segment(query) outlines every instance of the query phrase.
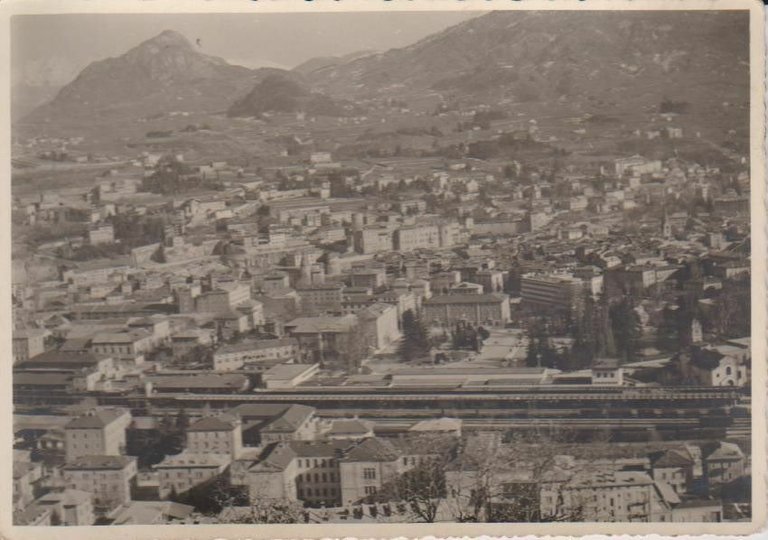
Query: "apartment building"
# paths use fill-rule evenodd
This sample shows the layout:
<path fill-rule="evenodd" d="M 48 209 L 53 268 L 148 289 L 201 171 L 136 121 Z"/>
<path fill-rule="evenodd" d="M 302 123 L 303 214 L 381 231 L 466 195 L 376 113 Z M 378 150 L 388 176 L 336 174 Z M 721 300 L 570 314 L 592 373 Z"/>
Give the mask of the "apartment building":
<path fill-rule="evenodd" d="M 130 426 L 132 419 L 130 412 L 124 409 L 112 408 L 105 408 L 91 410 L 82 416 L 75 418 L 65 425 L 65 453 L 67 462 L 72 462 L 81 457 L 94 455 L 111 456 L 120 456 L 124 451 L 126 443 L 126 429 Z"/>
<path fill-rule="evenodd" d="M 68 488 L 91 493 L 95 508 L 107 511 L 114 509 L 131 500 L 131 484 L 137 473 L 137 465 L 136 458 L 128 456 L 89 455 L 79 457 L 66 464 L 62 469 L 65 484 Z"/>

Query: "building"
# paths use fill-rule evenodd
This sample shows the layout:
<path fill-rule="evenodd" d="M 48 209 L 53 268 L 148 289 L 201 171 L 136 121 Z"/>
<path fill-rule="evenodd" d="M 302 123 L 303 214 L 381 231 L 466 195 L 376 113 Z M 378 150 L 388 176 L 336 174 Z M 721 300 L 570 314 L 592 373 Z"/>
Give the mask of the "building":
<path fill-rule="evenodd" d="M 620 367 L 618 359 L 614 358 L 597 358 L 593 360 L 591 371 L 591 380 L 593 385 L 606 385 L 611 386 L 615 385 L 620 386 L 624 384 L 624 375 L 623 368 Z"/>
<path fill-rule="evenodd" d="M 262 374 L 262 382 L 267 389 L 293 388 L 313 378 L 319 372 L 319 364 L 278 364 L 269 369 Z"/>
<path fill-rule="evenodd" d="M 113 225 L 102 225 L 91 228 L 88 232 L 88 243 L 92 245 L 111 244 L 115 241 Z"/>
<path fill-rule="evenodd" d="M 392 251 L 393 247 L 393 234 L 392 230 L 386 227 L 378 226 L 370 226 L 359 230 L 354 231 L 353 238 L 354 249 L 357 253 L 364 254 L 369 254 Z"/>
<path fill-rule="evenodd" d="M 119 456 L 124 453 L 126 442 L 126 429 L 130 426 L 132 419 L 130 412 L 123 409 L 109 408 L 93 409 L 84 415 L 70 421 L 65 427 L 65 445 L 66 461 L 71 462 L 81 457 L 93 455 L 112 456 Z"/>
<path fill-rule="evenodd" d="M 178 503 L 171 501 L 131 501 L 114 516 L 112 525 L 154 525 L 183 523 L 192 514 L 194 510 L 193 506 Z"/>
<path fill-rule="evenodd" d="M 398 326 L 398 312 L 397 307 L 391 304 L 381 303 L 376 303 L 359 310 L 356 314 L 359 321 L 360 338 L 370 350 L 380 350 L 397 341 L 400 337 L 400 332 Z"/>
<path fill-rule="evenodd" d="M 688 486 L 694 479 L 694 474 L 695 462 L 692 456 L 684 449 L 670 449 L 651 457 L 651 474 L 654 480 L 658 482 L 664 482 L 670 485 L 678 495 L 684 495 L 688 490 Z"/>
<path fill-rule="evenodd" d="M 581 301 L 586 289 L 584 281 L 569 274 L 550 274 L 528 273 L 521 276 L 521 297 L 523 303 L 530 306 L 570 310 L 575 308 Z"/>
<path fill-rule="evenodd" d="M 634 471 L 586 471 L 576 474 L 563 484 L 555 482 L 547 485 L 541 491 L 541 513 L 546 516 L 569 515 L 579 515 L 582 521 L 607 522 L 648 522 L 671 521 L 670 507 L 664 496 L 671 495 L 674 501 L 679 502 L 677 496 L 663 492 L 659 485 L 646 472 Z"/>
<path fill-rule="evenodd" d="M 102 355 L 111 355 L 121 365 L 133 365 L 142 363 L 144 359 L 144 355 L 155 349 L 155 341 L 152 334 L 142 329 L 123 332 L 106 332 L 96 334 L 91 341 L 91 349 L 94 353 Z"/>
<path fill-rule="evenodd" d="M 12 343 L 14 364 L 23 362 L 44 352 L 45 350 L 45 339 L 49 332 L 41 329 L 20 329 L 13 331 Z"/>
<path fill-rule="evenodd" d="M 297 339 L 302 350 L 306 352 L 308 359 L 320 362 L 344 358 L 350 353 L 354 345 L 353 340 L 359 321 L 355 315 L 347 315 L 340 317 L 300 317 L 285 324 L 285 330 L 292 337 Z"/>
<path fill-rule="evenodd" d="M 395 231 L 394 238 L 394 249 L 402 253 L 419 249 L 436 249 L 440 247 L 440 233 L 439 226 L 435 225 L 414 225 L 399 228 Z"/>
<path fill-rule="evenodd" d="M 360 287 L 377 291 L 386 285 L 386 273 L 385 268 L 354 268 L 350 274 L 350 283 L 352 287 Z"/>
<path fill-rule="evenodd" d="M 38 463 L 32 463 L 28 461 L 13 461 L 13 491 L 12 496 L 13 506 L 15 510 L 23 509 L 34 500 L 35 486 L 42 476 L 42 466 Z"/>
<path fill-rule="evenodd" d="M 475 325 L 496 326 L 504 326 L 511 320 L 509 298 L 506 294 L 491 293 L 489 294 L 456 294 L 436 296 L 422 302 L 422 317 L 426 322 L 438 324 L 442 326 L 454 326 L 457 322 L 465 321 Z"/>
<path fill-rule="evenodd" d="M 251 298 L 249 285 L 238 283 L 233 284 L 224 284 L 209 292 L 202 293 L 199 286 L 194 286 L 185 288 L 178 291 L 179 303 L 181 313 L 197 312 L 202 313 L 226 313 L 230 312 Z"/>
<path fill-rule="evenodd" d="M 616 176 L 620 178 L 624 176 L 627 172 L 635 175 L 650 174 L 660 172 L 662 168 L 662 163 L 657 160 L 649 160 L 639 155 L 635 155 L 630 157 L 617 159 L 614 163 Z"/>
<path fill-rule="evenodd" d="M 323 284 L 304 287 L 298 287 L 297 291 L 301 300 L 302 312 L 308 315 L 316 315 L 328 313 L 340 313 L 343 299 L 343 290 L 344 288 L 342 284 Z"/>
<path fill-rule="evenodd" d="M 233 462 L 230 468 L 230 480 L 232 485 L 244 487 L 251 501 L 278 500 L 297 501 L 297 489 L 295 479 L 298 467 L 295 454 L 289 444 L 284 442 L 276 442 L 257 448 L 251 449 L 239 459 Z"/>
<path fill-rule="evenodd" d="M 719 345 L 692 345 L 689 362 L 685 362 L 685 355 L 681 355 L 683 373 L 686 378 L 694 380 L 702 385 L 711 386 L 727 386 L 742 387 L 749 384 L 750 378 L 750 349 L 728 344 Z"/>
<path fill-rule="evenodd" d="M 303 441 L 290 443 L 290 447 L 294 455 L 295 469 L 294 481 L 297 499 L 310 506 L 339 507 L 342 502 L 341 484 L 343 482 L 339 459 L 350 446 L 349 441 Z"/>
<path fill-rule="evenodd" d="M 297 339 L 289 338 L 278 338 L 223 345 L 214 352 L 213 365 L 215 371 L 228 371 L 237 370 L 246 365 L 250 368 L 257 367 L 262 371 L 280 363 L 290 363 L 298 356 L 299 350 Z"/>
<path fill-rule="evenodd" d="M 74 489 L 65 489 L 60 491 L 53 491 L 39 498 L 33 505 L 38 510 L 47 510 L 51 516 L 49 525 L 56 523 L 66 526 L 84 526 L 93 525 L 95 518 L 91 492 Z"/>
<path fill-rule="evenodd" d="M 65 465 L 62 469 L 63 477 L 67 488 L 92 493 L 94 506 L 98 510 L 109 511 L 131 501 L 131 485 L 137 473 L 136 457 L 124 456 L 87 455 L 79 457 Z"/>
<path fill-rule="evenodd" d="M 174 493 L 179 494 L 185 493 L 192 488 L 219 477 L 225 470 L 231 461 L 230 455 L 210 453 L 194 453 L 185 451 L 180 454 L 168 456 L 161 462 L 152 467 L 157 471 L 159 484 L 158 490 L 160 498 L 165 499 Z"/>
<path fill-rule="evenodd" d="M 506 273 L 498 270 L 478 270 L 475 274 L 473 282 L 482 285 L 484 291 L 489 293 L 504 292 Z"/>
<path fill-rule="evenodd" d="M 248 446 L 258 446 L 276 442 L 296 440 L 311 440 L 316 438 L 318 434 L 318 419 L 315 415 L 315 409 L 306 405 L 290 404 L 249 403 L 240 405 L 230 410 L 227 415 L 241 419 L 242 423 L 243 443 Z"/>
<path fill-rule="evenodd" d="M 707 455 L 704 460 L 705 475 L 709 485 L 712 486 L 726 484 L 744 476 L 746 473 L 746 458 L 739 446 L 733 443 L 721 442 L 718 446 Z"/>
<path fill-rule="evenodd" d="M 215 454 L 228 455 L 235 460 L 241 454 L 243 449 L 241 420 L 236 417 L 221 416 L 217 417 L 210 416 L 199 419 L 188 427 L 186 434 L 186 451 L 195 454 Z"/>
<path fill-rule="evenodd" d="M 357 441 L 346 449 L 339 458 L 339 468 L 341 479 L 341 503 L 345 505 L 357 504 L 374 496 L 404 473 L 433 459 L 446 449 L 427 444 L 419 437 L 411 437 L 400 439 L 385 439 L 373 437 Z"/>

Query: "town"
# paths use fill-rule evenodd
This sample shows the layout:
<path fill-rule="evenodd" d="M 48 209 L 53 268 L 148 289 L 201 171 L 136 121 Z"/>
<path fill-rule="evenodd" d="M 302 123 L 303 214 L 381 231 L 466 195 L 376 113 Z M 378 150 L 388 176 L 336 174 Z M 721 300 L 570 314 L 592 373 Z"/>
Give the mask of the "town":
<path fill-rule="evenodd" d="M 18 525 L 624 521 L 629 522 L 749 522 L 751 511 L 750 193 L 749 152 L 737 132 L 702 133 L 689 126 L 681 105 L 668 102 L 621 120 L 587 114 L 562 118 L 515 114 L 513 104 L 431 103 L 427 106 L 373 97 L 343 118 L 285 111 L 194 124 L 186 113 L 165 117 L 167 130 L 147 132 L 143 143 L 105 152 L 83 151 L 80 134 L 14 139 L 13 276 L 14 523 Z M 263 141 L 248 161 L 211 148 L 187 151 L 184 142 L 206 140 L 210 133 Z M 68 181 L 50 182 L 52 170 Z"/>

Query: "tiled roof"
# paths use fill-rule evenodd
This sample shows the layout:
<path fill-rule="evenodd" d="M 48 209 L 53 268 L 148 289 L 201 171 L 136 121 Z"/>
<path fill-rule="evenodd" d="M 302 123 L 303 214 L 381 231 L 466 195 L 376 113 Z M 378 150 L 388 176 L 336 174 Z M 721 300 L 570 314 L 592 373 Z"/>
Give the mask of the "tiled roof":
<path fill-rule="evenodd" d="M 96 429 L 103 428 L 124 415 L 128 414 L 126 410 L 120 409 L 96 409 L 82 416 L 75 418 L 66 424 L 65 429 Z"/>
<path fill-rule="evenodd" d="M 387 441 L 376 438 L 369 438 L 361 442 L 348 451 L 342 461 L 351 462 L 391 462 L 397 460 L 399 456 L 392 444 Z"/>
<path fill-rule="evenodd" d="M 333 422 L 332 426 L 328 433 L 332 435 L 364 435 L 371 431 L 371 426 L 369 423 L 356 419 L 341 419 Z"/>
<path fill-rule="evenodd" d="M 64 466 L 64 470 L 122 470 L 137 458 L 128 456 L 118 456 L 93 455 L 89 456 L 82 456 L 69 463 Z"/>
<path fill-rule="evenodd" d="M 205 417 L 193 423 L 188 429 L 188 431 L 195 432 L 220 431 L 229 431 L 233 430 L 235 426 L 231 420 L 218 417 Z"/>
<path fill-rule="evenodd" d="M 167 468 L 216 467 L 221 467 L 227 465 L 230 461 L 230 457 L 227 455 L 208 453 L 194 453 L 185 451 L 179 454 L 168 456 L 160 463 L 153 466 L 157 469 Z"/>
<path fill-rule="evenodd" d="M 466 294 L 444 295 L 437 296 L 423 302 L 426 305 L 459 304 L 498 303 L 502 303 L 508 300 L 507 296 L 503 294 L 493 293 L 487 294 Z"/>

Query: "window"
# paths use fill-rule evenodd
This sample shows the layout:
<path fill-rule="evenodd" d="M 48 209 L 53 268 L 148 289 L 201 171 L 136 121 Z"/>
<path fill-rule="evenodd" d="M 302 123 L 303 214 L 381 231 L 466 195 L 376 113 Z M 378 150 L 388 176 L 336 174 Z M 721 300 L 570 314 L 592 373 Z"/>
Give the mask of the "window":
<path fill-rule="evenodd" d="M 371 495 L 375 494 L 377 490 L 375 486 L 365 486 L 364 491 L 366 495 Z"/>
<path fill-rule="evenodd" d="M 376 478 L 376 472 L 375 468 L 364 468 L 363 471 L 363 478 L 367 480 L 371 480 Z"/>

